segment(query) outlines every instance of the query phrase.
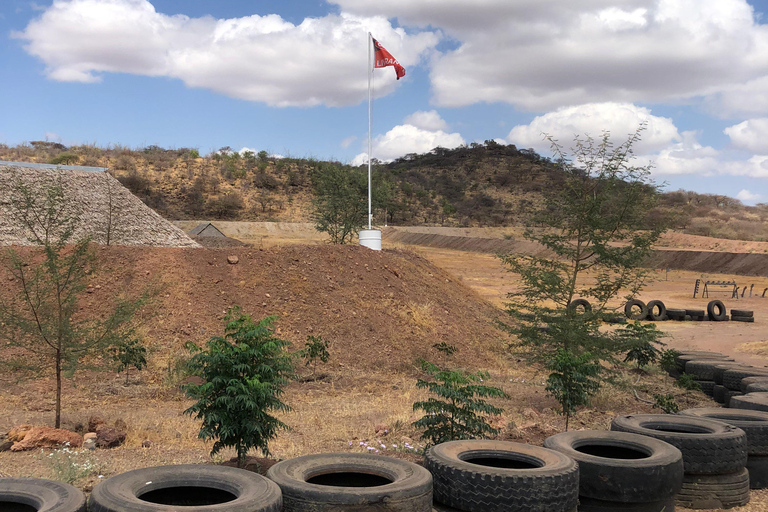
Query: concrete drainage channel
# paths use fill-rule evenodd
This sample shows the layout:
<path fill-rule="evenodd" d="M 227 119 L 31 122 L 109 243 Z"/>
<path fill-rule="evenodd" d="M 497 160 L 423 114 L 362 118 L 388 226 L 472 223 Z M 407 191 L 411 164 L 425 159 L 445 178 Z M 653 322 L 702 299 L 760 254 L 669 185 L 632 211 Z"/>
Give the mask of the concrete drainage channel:
<path fill-rule="evenodd" d="M 672 512 L 676 505 L 697 509 L 723 509 L 747 504 L 751 489 L 768 488 L 768 392 L 753 389 L 768 390 L 768 369 L 738 365 L 724 355 L 710 352 L 685 352 L 677 357 L 678 370 L 710 383 L 713 397 L 717 385 L 726 390 L 731 408 L 690 409 L 678 415 L 646 414 L 615 417 L 609 431 L 580 431 L 557 434 L 545 440 L 543 447 L 504 441 L 482 440 L 454 441 L 433 446 L 425 453 L 425 467 L 390 457 L 352 453 L 310 455 L 280 462 L 269 469 L 266 478 L 255 473 L 223 466 L 189 465 L 144 468 L 116 475 L 95 486 L 86 509 L 92 512 L 154 512 L 185 510 L 196 512 L 457 512 L 607 512 L 611 511 Z M 36 479 L 0 478 L 0 509 L 4 512 L 86 512 L 84 493 L 66 484 Z"/>

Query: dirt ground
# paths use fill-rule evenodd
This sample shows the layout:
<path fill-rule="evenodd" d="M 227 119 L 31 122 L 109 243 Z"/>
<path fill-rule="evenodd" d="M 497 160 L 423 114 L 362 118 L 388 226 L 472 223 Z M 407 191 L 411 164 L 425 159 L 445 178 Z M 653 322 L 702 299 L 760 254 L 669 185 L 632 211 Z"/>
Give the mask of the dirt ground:
<path fill-rule="evenodd" d="M 162 249 L 99 248 L 102 267 L 92 284 L 100 286 L 83 302 L 83 314 L 101 314 L 113 293 L 128 287 L 136 292 L 158 278 L 164 287 L 152 311 L 144 314 L 142 331 L 150 345 L 150 368 L 138 374 L 127 387 L 122 376 L 109 372 L 82 372 L 66 382 L 64 394 L 64 427 L 76 429 L 96 413 L 111 423 L 122 419 L 129 427 L 125 446 L 77 456 L 92 459 L 98 470 L 76 483 L 87 491 L 102 478 L 134 468 L 173 463 L 208 462 L 211 445 L 196 438 L 200 423 L 182 413 L 191 404 L 178 389 L 179 377 L 174 370 L 184 354 L 181 348 L 188 339 L 199 344 L 221 331 L 221 314 L 234 303 L 259 316 L 278 313 L 277 332 L 293 343 L 293 351 L 302 347 L 308 333 L 331 339 L 331 361 L 315 370 L 299 367 L 305 382 L 293 382 L 284 397 L 293 410 L 280 416 L 292 429 L 281 434 L 271 446 L 274 458 L 285 459 L 304 454 L 335 451 L 372 451 L 418 461 L 419 438 L 410 424 L 421 416 L 411 405 L 428 397 L 415 383 L 424 376 L 416 366 L 420 356 L 447 366 L 490 371 L 489 383 L 503 388 L 511 397 L 496 403 L 506 411 L 491 421 L 504 439 L 536 444 L 564 429 L 564 419 L 556 413 L 556 403 L 544 393 L 544 373 L 510 357 L 504 349 L 508 339 L 492 326 L 507 293 L 515 289 L 515 281 L 492 255 L 411 247 L 375 253 L 359 247 L 332 247 L 313 244 L 188 250 Z M 664 322 L 659 326 L 672 336 L 665 341 L 670 347 L 718 350 L 746 363 L 768 365 L 768 336 L 764 328 L 768 298 L 730 300 L 722 293 L 710 294 L 732 307 L 755 310 L 756 323 Z M 21 423 L 51 424 L 53 380 L 48 377 L 19 383 L 6 374 L 0 387 L 0 434 Z M 606 388 L 572 422 L 573 428 L 606 429 L 615 415 L 655 411 L 625 390 Z M 658 273 L 640 298 L 662 300 L 670 307 L 704 309 L 707 299 L 692 298 L 694 280 L 703 275 L 685 272 Z M 646 374 L 624 368 L 624 381 L 646 399 L 654 393 L 672 393 L 682 408 L 715 405 L 704 394 L 676 389 L 671 379 L 658 372 Z M 31 452 L 17 453 L 4 452 L 0 454 L 0 475 L 55 477 L 48 453 Z M 768 510 L 768 491 L 755 491 L 749 506 L 731 510 L 748 512 Z M 460 350 L 449 358 L 431 347 L 443 340 Z M 229 449 L 212 460 L 219 463 L 235 455 Z M 750 278 L 760 290 L 768 285 L 767 278 Z M 240 257 L 237 266 L 226 263 L 229 254 Z M 734 277 L 710 275 L 713 280 Z"/>

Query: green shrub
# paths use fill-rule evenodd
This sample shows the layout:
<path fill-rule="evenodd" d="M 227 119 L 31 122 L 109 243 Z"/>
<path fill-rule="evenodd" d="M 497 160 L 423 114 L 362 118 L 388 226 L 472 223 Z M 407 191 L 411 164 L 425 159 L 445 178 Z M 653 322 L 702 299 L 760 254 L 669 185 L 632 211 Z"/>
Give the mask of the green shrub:
<path fill-rule="evenodd" d="M 566 432 L 568 428 L 570 416 L 576 413 L 578 407 L 588 405 L 590 397 L 596 393 L 600 386 L 597 378 L 600 373 L 600 366 L 593 356 L 588 352 L 578 356 L 566 349 L 558 349 L 555 357 L 547 363 L 547 369 L 552 372 L 548 377 L 545 390 L 557 400 L 561 407 L 560 413 L 566 417 Z"/>
<path fill-rule="evenodd" d="M 186 395 L 198 401 L 183 412 L 203 421 L 198 437 L 207 440 L 215 440 L 211 453 L 212 457 L 224 447 L 235 447 L 239 466 L 243 467 L 248 450 L 252 448 L 260 449 L 265 456 L 271 456 L 268 443 L 277 436 L 279 430 L 288 428 L 283 422 L 271 415 L 271 411 L 287 411 L 291 408 L 281 401 L 284 386 L 293 375 L 292 358 L 284 352 L 289 342 L 275 337 L 271 326 L 276 317 L 270 317 L 254 322 L 249 315 L 241 313 L 239 306 L 229 309 L 225 317 L 226 324 L 224 337 L 211 337 L 205 350 L 192 346 L 195 353 L 189 363 L 193 371 L 204 379 L 204 384 L 189 384 L 185 386 Z"/>
<path fill-rule="evenodd" d="M 675 385 L 683 389 L 690 390 L 695 390 L 700 391 L 701 387 L 695 379 L 693 375 L 687 374 L 682 374 L 675 383 Z"/>
<path fill-rule="evenodd" d="M 460 370 L 450 371 L 441 369 L 428 361 L 422 361 L 422 369 L 435 380 L 431 382 L 419 379 L 416 387 L 425 388 L 442 399 L 430 398 L 426 401 L 413 403 L 413 411 L 422 410 L 427 414 L 411 425 L 425 430 L 420 437 L 430 445 L 454 440 L 480 438 L 497 434 L 498 430 L 490 426 L 486 421 L 486 415 L 503 413 L 502 409 L 488 404 L 483 398 L 509 397 L 501 389 L 481 384 L 489 376 L 486 372 L 466 373 Z"/>

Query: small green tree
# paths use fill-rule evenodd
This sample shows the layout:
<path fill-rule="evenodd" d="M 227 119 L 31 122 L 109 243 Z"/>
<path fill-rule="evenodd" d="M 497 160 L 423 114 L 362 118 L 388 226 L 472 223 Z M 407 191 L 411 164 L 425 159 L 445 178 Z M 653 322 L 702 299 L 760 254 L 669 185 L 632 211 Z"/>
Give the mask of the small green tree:
<path fill-rule="evenodd" d="M 183 412 L 203 421 L 198 438 L 215 440 L 211 455 L 217 454 L 224 447 L 236 447 L 238 466 L 243 467 L 247 453 L 252 448 L 260 449 L 265 456 L 270 456 L 269 442 L 276 437 L 279 430 L 288 428 L 283 422 L 270 414 L 274 411 L 287 411 L 291 408 L 281 401 L 284 387 L 293 373 L 292 358 L 285 352 L 288 342 L 274 336 L 272 324 L 276 317 L 268 317 L 254 323 L 250 315 L 241 313 L 239 306 L 229 309 L 225 317 L 225 336 L 209 338 L 205 349 L 190 345 L 195 353 L 189 363 L 192 373 L 203 378 L 205 382 L 199 385 L 189 384 L 185 386 L 186 395 L 198 402 Z"/>
<path fill-rule="evenodd" d="M 531 360 L 547 364 L 551 361 L 578 361 L 588 353 L 602 374 L 619 362 L 619 356 L 631 349 L 627 341 L 638 334 L 637 327 L 629 326 L 614 330 L 604 329 L 601 322 L 613 309 L 608 303 L 622 293 L 631 298 L 644 287 L 647 271 L 640 266 L 663 230 L 660 226 L 648 230 L 646 219 L 658 196 L 658 189 L 650 179 L 650 166 L 632 166 L 633 147 L 639 142 L 643 125 L 623 143 L 615 147 L 606 131 L 600 140 L 575 138 L 572 158 L 568 157 L 557 142 L 549 137 L 560 173 L 556 176 L 558 192 L 545 195 L 543 202 L 532 218 L 540 228 L 526 230 L 525 237 L 549 250 L 547 255 L 512 254 L 502 256 L 502 261 L 521 278 L 521 290 L 509 295 L 508 311 L 514 323 L 504 327 L 519 337 L 519 351 Z M 568 307 L 578 297 L 591 300 L 591 311 Z M 651 343 L 661 335 L 655 328 L 649 327 L 641 332 L 645 340 Z M 570 395 L 560 393 L 558 398 L 564 400 Z M 561 402 L 564 411 L 569 409 L 569 404 Z M 571 353 L 564 359 L 563 350 Z"/>
<path fill-rule="evenodd" d="M 655 324 L 642 324 L 638 321 L 629 324 L 623 329 L 619 333 L 623 338 L 627 350 L 624 362 L 634 362 L 638 368 L 642 369 L 655 362 L 659 359 L 661 352 L 656 345 L 664 346 L 665 344 L 659 341 L 659 337 L 666 336 L 657 330 Z"/>
<path fill-rule="evenodd" d="M 313 201 L 315 227 L 318 231 L 328 233 L 332 244 L 343 244 L 351 242 L 357 233 L 366 224 L 367 206 L 367 179 L 360 170 L 347 167 L 342 167 L 329 163 L 318 163 L 312 175 L 312 180 L 316 198 Z"/>
<path fill-rule="evenodd" d="M 299 356 L 305 360 L 305 366 L 312 365 L 312 374 L 314 375 L 316 368 L 317 360 L 326 363 L 329 359 L 330 355 L 328 351 L 329 341 L 319 336 L 308 335 L 305 347 L 299 351 Z"/>
<path fill-rule="evenodd" d="M 117 299 L 114 309 L 104 318 L 88 318 L 79 313 L 79 298 L 86 288 L 88 277 L 96 260 L 88 237 L 73 240 L 79 213 L 74 205 L 66 200 L 60 182 L 31 187 L 18 182 L 11 192 L 11 213 L 17 221 L 26 228 L 30 242 L 41 248 L 25 256 L 13 248 L 7 249 L 3 261 L 13 278 L 12 285 L 16 287 L 17 296 L 8 300 L 0 299 L 0 339 L 5 339 L 8 345 L 20 351 L 29 363 L 25 369 L 37 374 L 52 368 L 56 379 L 55 427 L 59 429 L 61 421 L 62 378 L 72 376 L 87 356 L 102 354 L 110 347 L 125 340 L 131 333 L 131 322 L 136 311 L 146 303 L 152 293 L 146 292 L 134 300 L 123 298 Z"/>
<path fill-rule="evenodd" d="M 561 405 L 560 413 L 566 417 L 566 432 L 568 429 L 570 417 L 577 412 L 578 407 L 588 405 L 590 397 L 594 395 L 599 388 L 599 383 L 596 379 L 600 373 L 600 366 L 589 352 L 577 356 L 567 349 L 559 349 L 553 359 L 547 363 L 547 368 L 551 372 L 547 380 L 546 389 Z"/>
<path fill-rule="evenodd" d="M 116 372 L 125 371 L 126 383 L 124 384 L 129 385 L 129 376 L 130 368 L 133 367 L 140 371 L 147 366 L 146 355 L 146 349 L 139 338 L 131 337 L 120 341 L 113 346 L 111 350 L 113 360 L 116 364 Z"/>
<path fill-rule="evenodd" d="M 483 398 L 508 398 L 507 394 L 500 389 L 482 384 L 489 377 L 486 372 L 469 373 L 459 370 L 443 370 L 430 362 L 422 361 L 422 369 L 432 377 L 434 381 L 418 380 L 417 387 L 427 389 L 440 398 L 430 398 L 426 401 L 413 403 L 413 410 L 423 410 L 426 414 L 420 419 L 414 422 L 413 426 L 424 429 L 421 438 L 431 445 L 453 440 L 480 438 L 497 434 L 498 430 L 490 426 L 486 420 L 486 415 L 501 414 L 503 410 L 486 402 Z"/>

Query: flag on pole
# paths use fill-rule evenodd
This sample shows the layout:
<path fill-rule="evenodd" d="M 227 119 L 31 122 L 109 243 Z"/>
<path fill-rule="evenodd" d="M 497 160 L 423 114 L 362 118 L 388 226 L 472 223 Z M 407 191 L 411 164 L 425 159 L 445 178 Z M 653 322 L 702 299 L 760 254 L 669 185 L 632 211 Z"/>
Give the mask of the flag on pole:
<path fill-rule="evenodd" d="M 390 66 L 394 66 L 396 74 L 398 80 L 406 74 L 405 69 L 375 38 L 372 38 L 374 50 L 374 68 L 382 68 Z"/>

